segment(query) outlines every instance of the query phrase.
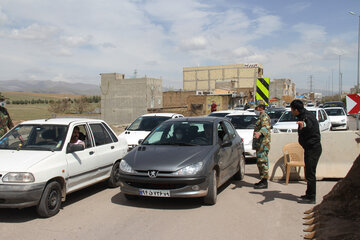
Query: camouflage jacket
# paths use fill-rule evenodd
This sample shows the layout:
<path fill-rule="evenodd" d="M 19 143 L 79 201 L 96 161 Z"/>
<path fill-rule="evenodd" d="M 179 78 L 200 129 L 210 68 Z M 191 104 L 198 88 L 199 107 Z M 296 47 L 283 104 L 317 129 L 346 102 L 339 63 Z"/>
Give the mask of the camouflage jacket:
<path fill-rule="evenodd" d="M 264 149 L 265 146 L 269 151 L 270 149 L 271 135 L 271 125 L 270 118 L 264 111 L 262 112 L 261 112 L 255 124 L 254 131 L 255 132 L 260 132 L 261 134 L 259 138 L 257 139 L 256 140 L 255 135 L 254 133 L 253 142 L 253 149 L 259 150 Z"/>
<path fill-rule="evenodd" d="M 13 123 L 8 112 L 7 112 L 6 108 L 2 107 L 0 107 L 0 137 L 2 137 L 7 131 L 7 129 L 10 129 L 14 127 Z"/>

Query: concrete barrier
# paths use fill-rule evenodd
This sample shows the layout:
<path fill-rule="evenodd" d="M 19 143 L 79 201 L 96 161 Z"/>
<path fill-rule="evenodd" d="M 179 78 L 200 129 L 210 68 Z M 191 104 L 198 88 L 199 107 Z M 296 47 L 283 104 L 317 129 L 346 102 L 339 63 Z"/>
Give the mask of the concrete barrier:
<path fill-rule="evenodd" d="M 316 178 L 319 180 L 326 178 L 343 178 L 348 172 L 360 152 L 360 145 L 357 141 L 359 140 L 359 135 L 357 135 L 355 131 L 329 131 L 329 132 L 321 132 L 322 153 L 317 166 Z M 286 174 L 282 150 L 283 146 L 288 143 L 298 141 L 298 133 L 273 133 L 271 136 L 271 148 L 268 156 L 269 158 L 269 169 L 270 179 L 273 180 L 285 179 L 285 174 Z M 303 168 L 292 168 L 290 176 L 290 180 L 295 180 L 304 179 L 304 172 Z"/>

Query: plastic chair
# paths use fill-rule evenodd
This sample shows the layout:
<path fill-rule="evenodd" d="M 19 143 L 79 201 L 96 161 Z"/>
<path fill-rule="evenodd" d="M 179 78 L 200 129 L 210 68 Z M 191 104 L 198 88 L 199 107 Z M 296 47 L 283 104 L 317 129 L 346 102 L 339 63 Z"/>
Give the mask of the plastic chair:
<path fill-rule="evenodd" d="M 284 160 L 284 164 L 286 169 L 286 185 L 288 185 L 290 174 L 291 167 L 304 167 L 304 174 L 305 176 L 305 171 L 304 154 L 304 150 L 300 144 L 296 142 L 291 143 L 287 144 L 283 147 Z"/>

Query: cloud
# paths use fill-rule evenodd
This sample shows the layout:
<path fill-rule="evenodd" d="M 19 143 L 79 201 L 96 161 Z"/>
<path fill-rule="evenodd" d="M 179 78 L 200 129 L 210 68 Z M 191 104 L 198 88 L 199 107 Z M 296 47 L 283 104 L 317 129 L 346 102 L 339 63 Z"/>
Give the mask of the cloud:
<path fill-rule="evenodd" d="M 310 8 L 312 4 L 309 2 L 296 2 L 294 3 L 293 3 L 285 7 L 286 11 L 292 13 L 298 13 L 304 11 L 306 9 Z"/>
<path fill-rule="evenodd" d="M 48 39 L 58 34 L 58 29 L 55 27 L 51 26 L 47 26 L 41 25 L 34 23 L 29 26 L 24 28 L 14 29 L 10 31 L 9 37 L 14 39 L 31 40 L 43 40 Z"/>
<path fill-rule="evenodd" d="M 1 6 L 0 8 L 0 26 L 3 25 L 8 24 L 10 22 L 7 15 L 3 12 Z"/>
<path fill-rule="evenodd" d="M 325 29 L 323 26 L 310 24 L 301 23 L 294 26 L 293 25 L 293 30 L 299 33 L 300 33 L 302 40 L 309 42 L 320 42 L 325 40 L 326 38 L 326 34 Z"/>
<path fill-rule="evenodd" d="M 91 44 L 92 36 L 88 35 L 86 36 L 62 36 L 60 39 L 64 44 L 70 47 L 77 47 Z"/>
<path fill-rule="evenodd" d="M 204 37 L 200 36 L 198 37 L 194 37 L 190 39 L 187 40 L 183 40 L 182 44 L 181 42 L 181 48 L 184 50 L 198 50 L 205 49 L 208 43 L 206 39 Z"/>

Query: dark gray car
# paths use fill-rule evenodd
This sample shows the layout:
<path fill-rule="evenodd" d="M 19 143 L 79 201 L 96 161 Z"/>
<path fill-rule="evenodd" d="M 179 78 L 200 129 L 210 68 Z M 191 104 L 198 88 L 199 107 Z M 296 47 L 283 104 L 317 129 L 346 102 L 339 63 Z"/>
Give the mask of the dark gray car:
<path fill-rule="evenodd" d="M 243 179 L 245 172 L 245 163 L 243 142 L 230 122 L 226 119 L 211 117 L 196 118 L 190 118 L 172 119 L 162 123 L 152 131 L 140 145 L 126 155 L 120 163 L 120 168 L 121 190 L 127 199 L 133 199 L 139 196 L 166 197 L 204 197 L 205 204 L 215 204 L 217 197 L 217 188 L 223 184 L 233 176 L 239 180 Z"/>

